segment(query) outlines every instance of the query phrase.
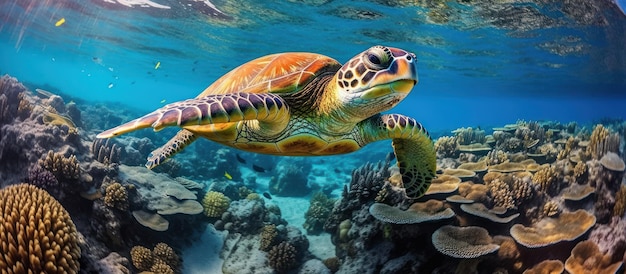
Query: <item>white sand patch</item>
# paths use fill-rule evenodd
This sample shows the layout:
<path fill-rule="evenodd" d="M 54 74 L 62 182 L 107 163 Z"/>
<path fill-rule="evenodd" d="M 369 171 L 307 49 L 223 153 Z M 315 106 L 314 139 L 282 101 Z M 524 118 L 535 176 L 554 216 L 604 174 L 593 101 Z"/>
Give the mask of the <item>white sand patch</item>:
<path fill-rule="evenodd" d="M 218 231 L 212 225 L 208 225 L 200 239 L 191 246 L 185 249 L 182 254 L 183 261 L 184 273 L 189 274 L 222 273 L 223 260 L 219 256 L 219 255 L 224 243 L 224 238 L 227 233 Z"/>

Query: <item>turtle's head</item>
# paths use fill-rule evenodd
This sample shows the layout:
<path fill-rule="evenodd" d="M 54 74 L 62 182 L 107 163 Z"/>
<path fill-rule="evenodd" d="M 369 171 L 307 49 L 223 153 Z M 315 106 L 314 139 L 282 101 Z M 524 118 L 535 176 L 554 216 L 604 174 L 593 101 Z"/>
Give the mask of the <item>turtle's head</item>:
<path fill-rule="evenodd" d="M 352 115 L 362 116 L 363 119 L 375 114 L 392 108 L 405 98 L 412 89 L 418 83 L 417 69 L 416 65 L 417 61 L 414 54 L 401 49 L 381 46 L 374 46 L 361 53 L 350 60 L 338 71 L 334 78 L 339 97 Z"/>

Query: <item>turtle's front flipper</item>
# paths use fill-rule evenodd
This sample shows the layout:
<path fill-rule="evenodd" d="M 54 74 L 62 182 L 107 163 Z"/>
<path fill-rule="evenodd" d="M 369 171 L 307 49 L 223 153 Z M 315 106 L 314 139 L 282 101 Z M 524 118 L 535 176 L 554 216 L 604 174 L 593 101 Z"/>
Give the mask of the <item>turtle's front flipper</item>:
<path fill-rule="evenodd" d="M 365 143 L 386 139 L 392 139 L 392 143 L 402 180 L 408 198 L 417 198 L 422 196 L 427 190 L 436 175 L 436 153 L 434 149 L 434 145 L 426 130 L 414 119 L 406 116 L 395 114 L 387 114 L 374 116 L 362 122 L 363 126 L 361 127 L 362 133 Z"/>
<path fill-rule="evenodd" d="M 163 163 L 168 158 L 172 156 L 177 153 L 190 144 L 199 137 L 186 129 L 181 130 L 172 138 L 164 145 L 152 151 L 148 157 L 145 165 L 148 169 L 152 169 L 157 166 Z"/>
<path fill-rule="evenodd" d="M 109 138 L 140 129 L 151 127 L 158 131 L 169 126 L 177 126 L 181 127 L 197 125 L 201 125 L 241 121 L 246 120 L 255 120 L 280 123 L 284 122 L 285 126 L 289 116 L 287 113 L 289 110 L 283 99 L 274 94 L 233 93 L 235 94 L 212 95 L 200 98 L 191 99 L 169 104 L 151 113 L 122 125 L 105 131 L 97 135 L 97 138 Z"/>

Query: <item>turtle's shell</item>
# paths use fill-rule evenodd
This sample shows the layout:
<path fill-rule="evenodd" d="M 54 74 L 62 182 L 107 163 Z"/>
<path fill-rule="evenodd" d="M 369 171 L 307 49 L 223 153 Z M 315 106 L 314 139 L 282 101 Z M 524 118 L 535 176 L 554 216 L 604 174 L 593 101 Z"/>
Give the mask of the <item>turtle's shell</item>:
<path fill-rule="evenodd" d="M 322 55 L 313 53 L 295 52 L 268 55 L 255 59 L 236 68 L 221 77 L 208 87 L 200 94 L 195 98 L 200 98 L 210 95 L 225 94 L 238 92 L 257 93 L 291 93 L 296 92 L 309 83 L 316 77 L 324 72 L 337 72 L 342 65 L 332 58 Z"/>

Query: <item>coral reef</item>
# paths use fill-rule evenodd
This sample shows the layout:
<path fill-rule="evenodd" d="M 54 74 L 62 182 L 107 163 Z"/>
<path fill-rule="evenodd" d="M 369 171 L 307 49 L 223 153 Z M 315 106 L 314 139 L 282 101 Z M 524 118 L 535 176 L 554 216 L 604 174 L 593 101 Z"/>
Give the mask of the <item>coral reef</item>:
<path fill-rule="evenodd" d="M 309 208 L 305 214 L 305 221 L 303 225 L 308 234 L 312 234 L 315 235 L 321 233 L 324 225 L 334 206 L 335 200 L 328 197 L 322 192 L 317 192 L 313 194 L 311 199 Z"/>
<path fill-rule="evenodd" d="M 603 255 L 596 244 L 591 241 L 582 241 L 576 245 L 572 251 L 570 256 L 565 263 L 565 269 L 570 273 L 616 273 L 618 269 L 622 266 L 622 262 L 611 263 L 611 256 Z"/>
<path fill-rule="evenodd" d="M 130 252 L 132 264 L 139 271 L 148 271 L 155 273 L 172 274 L 180 272 L 180 259 L 178 255 L 169 245 L 161 242 L 155 245 L 155 247 L 151 250 L 143 246 L 134 246 Z"/>
<path fill-rule="evenodd" d="M 444 225 L 432 234 L 432 242 L 435 248 L 440 252 L 448 256 L 455 258 L 477 258 L 481 256 L 495 252 L 501 247 L 494 243 L 487 230 L 481 227 L 472 226 L 466 227 L 459 227 L 448 225 Z"/>
<path fill-rule="evenodd" d="M 79 246 L 78 234 L 75 226 L 68 213 L 59 202 L 43 190 L 31 185 L 20 184 L 10 186 L 0 190 L 0 242 L 3 256 L 0 256 L 0 267 L 4 270 L 14 273 L 25 273 L 29 272 L 36 273 L 78 273 L 80 268 L 79 261 L 81 250 Z"/>
<path fill-rule="evenodd" d="M 520 224 L 516 224 L 511 227 L 510 232 L 511 236 L 521 245 L 531 248 L 541 247 L 555 244 L 562 241 L 569 241 L 577 239 L 594 226 L 596 222 L 596 217 L 583 210 L 579 210 L 569 213 L 563 213 L 557 218 L 553 218 L 547 217 L 536 223 L 531 227 L 526 227 Z"/>

